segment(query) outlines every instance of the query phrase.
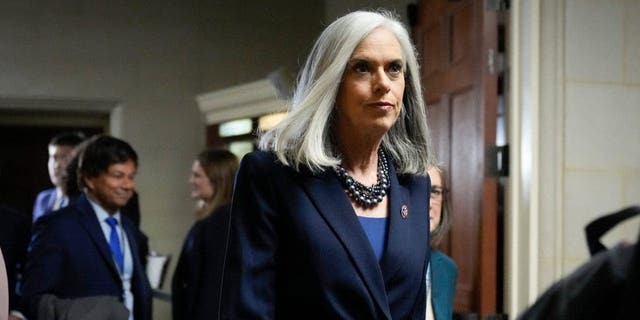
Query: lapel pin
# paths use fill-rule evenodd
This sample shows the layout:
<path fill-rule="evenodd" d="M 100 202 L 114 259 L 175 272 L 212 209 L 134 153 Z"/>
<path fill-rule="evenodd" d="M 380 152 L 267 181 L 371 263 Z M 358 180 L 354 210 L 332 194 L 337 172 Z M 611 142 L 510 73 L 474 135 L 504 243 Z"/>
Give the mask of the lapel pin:
<path fill-rule="evenodd" d="M 405 219 L 408 217 L 409 213 L 409 211 L 407 205 L 402 205 L 401 210 L 401 216 L 404 220 Z"/>

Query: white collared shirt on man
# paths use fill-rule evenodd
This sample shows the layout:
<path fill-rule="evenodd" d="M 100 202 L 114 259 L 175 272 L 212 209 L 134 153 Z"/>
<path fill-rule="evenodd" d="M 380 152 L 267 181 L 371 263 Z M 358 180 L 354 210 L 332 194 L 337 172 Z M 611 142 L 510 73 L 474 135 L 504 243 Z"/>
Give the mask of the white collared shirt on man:
<path fill-rule="evenodd" d="M 133 264 L 131 248 L 125 233 L 122 227 L 120 211 L 118 211 L 112 216 L 118 221 L 117 228 L 118 237 L 120 240 L 120 247 L 123 248 L 124 264 L 124 272 L 119 269 L 119 272 L 123 287 L 123 295 L 124 303 L 130 313 L 129 316 L 129 320 L 133 320 L 133 295 L 131 291 L 131 281 L 133 273 Z M 105 221 L 110 215 L 101 207 L 89 198 L 87 198 L 96 214 L 106 240 L 108 244 L 110 240 L 111 226 Z"/>

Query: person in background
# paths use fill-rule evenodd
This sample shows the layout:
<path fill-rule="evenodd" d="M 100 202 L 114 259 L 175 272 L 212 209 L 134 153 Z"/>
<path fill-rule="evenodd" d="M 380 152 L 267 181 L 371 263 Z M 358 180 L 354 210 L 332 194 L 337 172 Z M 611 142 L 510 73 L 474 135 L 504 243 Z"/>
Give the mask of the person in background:
<path fill-rule="evenodd" d="M 82 194 L 81 189 L 82 182 L 78 180 L 78 163 L 80 155 L 87 145 L 100 136 L 100 134 L 89 138 L 77 145 L 69 155 L 68 162 L 61 177 L 62 184 L 61 188 L 69 200 L 69 203 L 72 203 Z M 149 241 L 148 237 L 140 228 L 140 212 L 137 192 L 134 190 L 133 196 L 121 210 L 122 215 L 130 219 L 131 221 L 138 230 L 137 234 L 138 236 L 139 256 L 141 257 L 143 266 L 146 267 L 147 263 L 147 257 L 150 251 L 149 246 Z"/>
<path fill-rule="evenodd" d="M 34 223 L 37 219 L 46 214 L 59 209 L 68 205 L 68 198 L 62 188 L 63 183 L 61 178 L 66 167 L 70 155 L 75 147 L 82 142 L 85 138 L 83 134 L 78 132 L 71 132 L 67 133 L 62 133 L 55 136 L 51 139 L 48 145 L 48 169 L 50 180 L 54 187 L 43 191 L 38 194 L 33 208 L 32 219 Z"/>
<path fill-rule="evenodd" d="M 133 148 L 125 141 L 104 135 L 90 142 L 81 153 L 78 164 L 78 179 L 81 183 L 82 194 L 67 207 L 42 217 L 36 222 L 28 256 L 21 292 L 24 303 L 23 312 L 31 319 L 38 313 L 42 296 L 52 295 L 59 299 L 72 299 L 97 296 L 113 297 L 129 311 L 129 320 L 152 320 L 152 292 L 139 256 L 138 231 L 129 219 L 121 215 L 121 210 L 132 197 L 135 187 L 135 176 L 138 166 L 138 157 Z"/>
<path fill-rule="evenodd" d="M 224 259 L 229 217 L 229 209 L 233 188 L 233 183 L 238 164 L 238 159 L 234 154 L 226 150 L 214 149 L 209 149 L 201 152 L 193 163 L 191 175 L 189 179 L 191 186 L 191 197 L 198 202 L 198 209 L 196 213 L 197 220 L 188 233 L 172 281 L 172 311 L 174 320 L 199 319 L 211 319 L 217 315 L 221 280 Z"/>
<path fill-rule="evenodd" d="M 22 272 L 27 253 L 27 247 L 29 242 L 30 236 L 31 221 L 27 215 L 22 213 L 11 207 L 0 204 L 0 248 L 3 252 L 6 270 L 7 280 L 7 286 L 9 309 L 11 314 L 8 319 L 19 319 L 14 316 L 20 315 L 19 310 L 19 298 L 16 294 L 16 284 Z"/>
<path fill-rule="evenodd" d="M 428 170 L 431 181 L 430 206 L 429 214 L 430 224 L 430 233 L 431 255 L 427 275 L 427 319 L 451 319 L 454 301 L 457 278 L 457 266 L 453 260 L 440 251 L 434 248 L 441 240 L 447 232 L 451 223 L 450 208 L 447 195 L 448 191 L 445 181 L 445 173 L 442 168 L 435 166 Z"/>
<path fill-rule="evenodd" d="M 425 277 L 429 254 L 428 196 L 430 192 L 427 170 L 434 162 L 428 130 L 417 59 L 409 35 L 398 19 L 388 12 L 357 11 L 337 19 L 322 32 L 301 71 L 288 115 L 282 122 L 261 137 L 260 150 L 245 155 L 237 175 L 232 204 L 227 262 L 224 271 L 222 319 L 424 319 L 426 307 Z"/>

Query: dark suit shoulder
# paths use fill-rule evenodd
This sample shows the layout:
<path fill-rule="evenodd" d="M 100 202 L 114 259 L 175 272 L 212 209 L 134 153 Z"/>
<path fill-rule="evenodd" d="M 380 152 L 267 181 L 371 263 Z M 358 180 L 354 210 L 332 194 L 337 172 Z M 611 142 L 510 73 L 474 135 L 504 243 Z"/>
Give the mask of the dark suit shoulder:
<path fill-rule="evenodd" d="M 76 214 L 76 211 L 71 207 L 66 207 L 61 209 L 42 216 L 36 221 L 35 226 L 36 230 L 39 226 L 44 225 L 51 226 L 60 224 L 64 224 L 72 221 L 72 215 Z"/>
<path fill-rule="evenodd" d="M 277 158 L 273 152 L 267 151 L 254 151 L 247 154 L 242 158 L 241 167 L 253 167 L 258 168 L 263 170 L 271 168 L 282 167 L 284 166 Z"/>
<path fill-rule="evenodd" d="M 273 152 L 267 151 L 254 151 L 244 156 L 241 162 L 238 172 L 237 180 L 241 180 L 259 185 L 269 185 L 274 183 L 278 184 L 285 181 L 289 181 L 293 177 L 298 176 L 298 173 L 291 167 L 284 165 Z"/>

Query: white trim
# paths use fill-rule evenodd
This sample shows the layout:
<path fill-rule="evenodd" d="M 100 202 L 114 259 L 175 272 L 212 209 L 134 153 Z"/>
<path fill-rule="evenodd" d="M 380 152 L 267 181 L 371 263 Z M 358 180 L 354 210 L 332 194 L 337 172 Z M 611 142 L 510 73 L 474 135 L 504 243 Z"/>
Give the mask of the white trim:
<path fill-rule="evenodd" d="M 509 102 L 511 113 L 508 118 L 510 135 L 512 172 L 507 190 L 506 245 L 505 261 L 508 277 L 506 283 L 506 308 L 508 313 L 516 315 L 529 305 L 537 298 L 539 277 L 540 195 L 539 173 L 540 169 L 540 100 L 540 24 L 541 18 L 540 1 L 513 1 L 511 9 L 509 48 L 510 69 Z"/>
<path fill-rule="evenodd" d="M 207 125 L 214 124 L 229 120 L 248 117 L 254 117 L 275 112 L 283 111 L 287 109 L 287 101 L 278 97 L 278 91 L 270 79 L 264 79 L 257 81 L 239 85 L 199 95 L 196 98 L 200 111 L 204 114 Z"/>
<path fill-rule="evenodd" d="M 10 109 L 30 111 L 75 111 L 101 113 L 108 114 L 117 104 L 116 100 L 88 99 L 61 98 L 41 97 L 0 97 L 0 109 Z"/>
<path fill-rule="evenodd" d="M 529 48 L 531 54 L 527 62 L 526 71 L 521 74 L 523 81 L 520 85 L 522 86 L 523 99 L 521 103 L 523 110 L 522 116 L 523 146 L 522 150 L 524 153 L 522 157 L 524 167 L 530 169 L 522 171 L 523 185 L 522 199 L 529 198 L 523 202 L 529 206 L 525 209 L 529 212 L 528 235 L 529 247 L 528 258 L 529 262 L 528 304 L 532 304 L 537 297 L 539 291 L 538 286 L 539 280 L 540 252 L 539 247 L 540 229 L 539 225 L 540 219 L 540 212 L 539 208 L 540 200 L 540 93 L 540 67 L 541 63 L 540 54 L 541 49 L 540 38 L 540 28 L 541 14 L 539 1 L 532 1 L 529 8 L 531 12 Z"/>
<path fill-rule="evenodd" d="M 516 316 L 535 301 L 547 287 L 562 276 L 563 269 L 564 215 L 564 184 L 565 72 L 565 1 L 550 0 L 512 1 L 510 26 L 509 51 L 510 67 L 509 118 L 512 172 L 507 190 L 506 243 L 505 260 L 507 264 L 505 306 L 508 313 Z"/>
<path fill-rule="evenodd" d="M 539 242 L 540 246 L 544 246 L 546 252 L 542 255 L 546 263 L 546 269 L 542 264 L 538 285 L 542 291 L 562 276 L 564 251 L 563 247 L 564 227 L 563 203 L 564 195 L 564 129 L 565 125 L 564 58 L 565 39 L 564 30 L 565 18 L 564 11 L 565 1 L 545 0 L 542 3 L 541 28 L 541 52 L 545 59 L 540 61 L 540 102 L 541 114 L 540 127 L 541 131 L 540 138 L 540 191 L 541 195 L 540 206 L 541 223 L 543 227 L 540 233 L 540 239 L 545 239 L 545 243 Z"/>
<path fill-rule="evenodd" d="M 518 43 L 520 31 L 520 1 L 513 1 L 510 10 L 508 48 L 507 56 L 509 61 L 508 110 L 510 110 L 507 121 L 511 153 L 510 158 L 510 176 L 506 185 L 505 222 L 505 260 L 507 264 L 505 275 L 505 309 L 508 314 L 516 315 L 520 309 L 519 297 L 520 277 L 521 273 L 518 253 L 521 246 L 518 235 L 520 220 L 519 203 L 520 185 L 519 181 L 520 171 L 520 130 L 520 94 L 519 81 L 521 65 L 518 60 L 520 56 L 520 47 Z"/>
<path fill-rule="evenodd" d="M 2 112 L 4 117 L 0 119 L 0 123 L 5 124 L 23 125 L 66 126 L 84 125 L 89 126 L 103 126 L 106 132 L 112 132 L 114 128 L 122 127 L 122 117 L 113 116 L 119 112 L 119 104 L 117 100 L 98 99 L 59 98 L 53 97 L 32 97 L 0 96 L 0 112 Z"/>
<path fill-rule="evenodd" d="M 124 128 L 123 122 L 124 124 L 123 107 L 119 105 L 113 109 L 110 115 L 110 119 L 109 124 L 110 122 L 109 133 L 113 136 L 122 138 L 124 131 L 123 126 Z"/>
<path fill-rule="evenodd" d="M 557 64 L 555 70 L 555 82 L 553 86 L 556 90 L 556 95 L 555 106 L 551 106 L 555 111 L 556 125 L 555 129 L 556 145 L 555 169 L 556 196 L 554 205 L 556 236 L 554 270 L 554 279 L 558 279 L 563 276 L 564 264 L 563 266 L 564 258 L 564 204 L 565 194 L 564 190 L 565 154 L 565 135 L 566 119 L 565 80 L 566 76 L 565 69 L 565 32 L 566 16 L 565 14 L 566 0 L 556 1 L 556 30 L 555 34 L 556 44 L 556 58 Z"/>

